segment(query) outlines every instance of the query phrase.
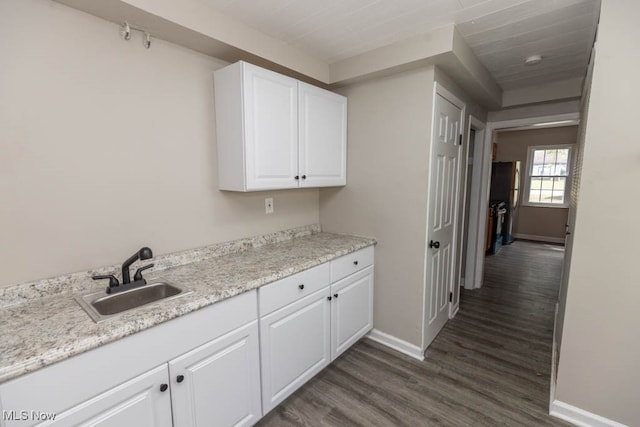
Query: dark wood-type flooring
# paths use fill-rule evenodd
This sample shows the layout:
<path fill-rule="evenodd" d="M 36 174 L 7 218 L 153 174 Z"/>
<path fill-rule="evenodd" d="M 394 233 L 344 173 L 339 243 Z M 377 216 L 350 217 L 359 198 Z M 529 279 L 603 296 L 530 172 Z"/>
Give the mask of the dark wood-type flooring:
<path fill-rule="evenodd" d="M 548 415 L 553 323 L 563 255 L 563 247 L 518 241 L 486 260 L 484 285 L 482 289 L 463 292 L 459 314 L 447 324 L 427 351 L 425 361 L 421 362 L 366 339 L 359 342 L 260 421 L 259 426 L 563 426 L 569 425 Z"/>

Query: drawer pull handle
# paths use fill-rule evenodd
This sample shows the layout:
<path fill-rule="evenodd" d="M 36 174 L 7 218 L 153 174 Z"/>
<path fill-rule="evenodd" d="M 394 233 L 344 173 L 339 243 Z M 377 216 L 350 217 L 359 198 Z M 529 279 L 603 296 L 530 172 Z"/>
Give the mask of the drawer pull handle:
<path fill-rule="evenodd" d="M 358 265 L 358 261 L 356 260 L 352 263 L 356 266 Z"/>
<path fill-rule="evenodd" d="M 160 386 L 160 390 L 161 392 L 165 392 L 168 388 L 168 385 L 166 384 L 161 384 Z"/>
<path fill-rule="evenodd" d="M 300 290 L 303 290 L 305 286 L 303 285 L 305 284 L 301 284 L 298 286 Z"/>
<path fill-rule="evenodd" d="M 183 382 L 184 378 L 184 376 L 182 375 L 178 375 L 176 379 L 177 382 L 179 383 Z"/>
<path fill-rule="evenodd" d="M 339 295 L 340 294 L 336 293 L 332 296 L 335 296 L 333 297 L 337 299 Z"/>

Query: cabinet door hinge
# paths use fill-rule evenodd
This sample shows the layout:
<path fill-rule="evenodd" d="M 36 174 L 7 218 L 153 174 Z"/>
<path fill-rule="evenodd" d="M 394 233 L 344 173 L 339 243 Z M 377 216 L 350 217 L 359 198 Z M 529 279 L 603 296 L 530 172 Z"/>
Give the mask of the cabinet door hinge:
<path fill-rule="evenodd" d="M 449 297 L 449 302 L 452 302 L 453 300 L 453 294 L 454 293 L 450 292 Z"/>

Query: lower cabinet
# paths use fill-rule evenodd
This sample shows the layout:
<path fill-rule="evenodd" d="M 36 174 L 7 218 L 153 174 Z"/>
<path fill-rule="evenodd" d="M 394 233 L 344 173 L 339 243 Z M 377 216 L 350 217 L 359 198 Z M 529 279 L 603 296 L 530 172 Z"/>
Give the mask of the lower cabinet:
<path fill-rule="evenodd" d="M 168 371 L 166 365 L 162 365 L 125 383 L 57 415 L 54 421 L 43 425 L 60 426 L 85 426 L 118 427 L 132 425 L 143 427 L 172 427 L 171 398 L 167 387 L 162 391 L 160 384 L 168 385 Z"/>
<path fill-rule="evenodd" d="M 309 379 L 319 372 L 330 363 L 330 316 L 329 285 L 325 288 L 286 306 L 260 319 L 262 371 L 262 397 L 264 412 L 270 411 Z"/>
<path fill-rule="evenodd" d="M 332 261 L 329 270 L 326 264 L 271 284 L 259 289 L 260 325 L 261 366 L 263 414 L 267 413 L 284 400 L 373 328 L 373 248 L 371 247 Z M 311 294 L 303 294 L 310 284 L 315 291 Z M 298 298 L 294 297 L 296 291 L 300 293 Z M 325 285 L 318 285 L 323 279 Z M 282 303 L 277 305 L 278 297 Z"/>
<path fill-rule="evenodd" d="M 172 407 L 174 424 L 180 427 L 211 426 L 251 426 L 261 417 L 260 386 L 260 375 L 257 320 L 248 325 L 212 341 L 169 362 Z"/>
<path fill-rule="evenodd" d="M 128 381 L 58 415 L 51 426 L 85 426 L 118 427 L 126 426 L 149 427 L 242 426 L 252 426 L 261 416 L 258 334 L 257 320 L 197 348 L 154 369 Z"/>
<path fill-rule="evenodd" d="M 259 338 L 257 307 L 257 291 L 253 290 L 194 312 L 10 381 L 0 385 L 0 427 L 33 426 L 165 427 L 251 426 L 261 418 Z M 55 414 L 55 419 L 47 421 L 43 418 L 49 413 Z"/>
<path fill-rule="evenodd" d="M 332 300 L 331 305 L 331 360 L 335 359 L 368 332 L 373 328 L 373 267 L 371 266 L 331 285 Z"/>

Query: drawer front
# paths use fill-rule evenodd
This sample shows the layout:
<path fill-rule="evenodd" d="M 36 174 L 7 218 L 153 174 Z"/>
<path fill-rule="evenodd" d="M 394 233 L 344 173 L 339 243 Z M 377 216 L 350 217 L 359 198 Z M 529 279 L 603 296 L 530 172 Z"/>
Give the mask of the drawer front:
<path fill-rule="evenodd" d="M 374 246 L 370 246 L 365 248 L 331 261 L 331 283 L 333 283 L 344 278 L 373 264 L 374 260 Z"/>
<path fill-rule="evenodd" d="M 268 285 L 259 288 L 259 315 L 263 316 L 272 312 L 299 299 L 311 294 L 329 285 L 330 281 L 330 266 L 328 262 L 277 281 Z"/>

